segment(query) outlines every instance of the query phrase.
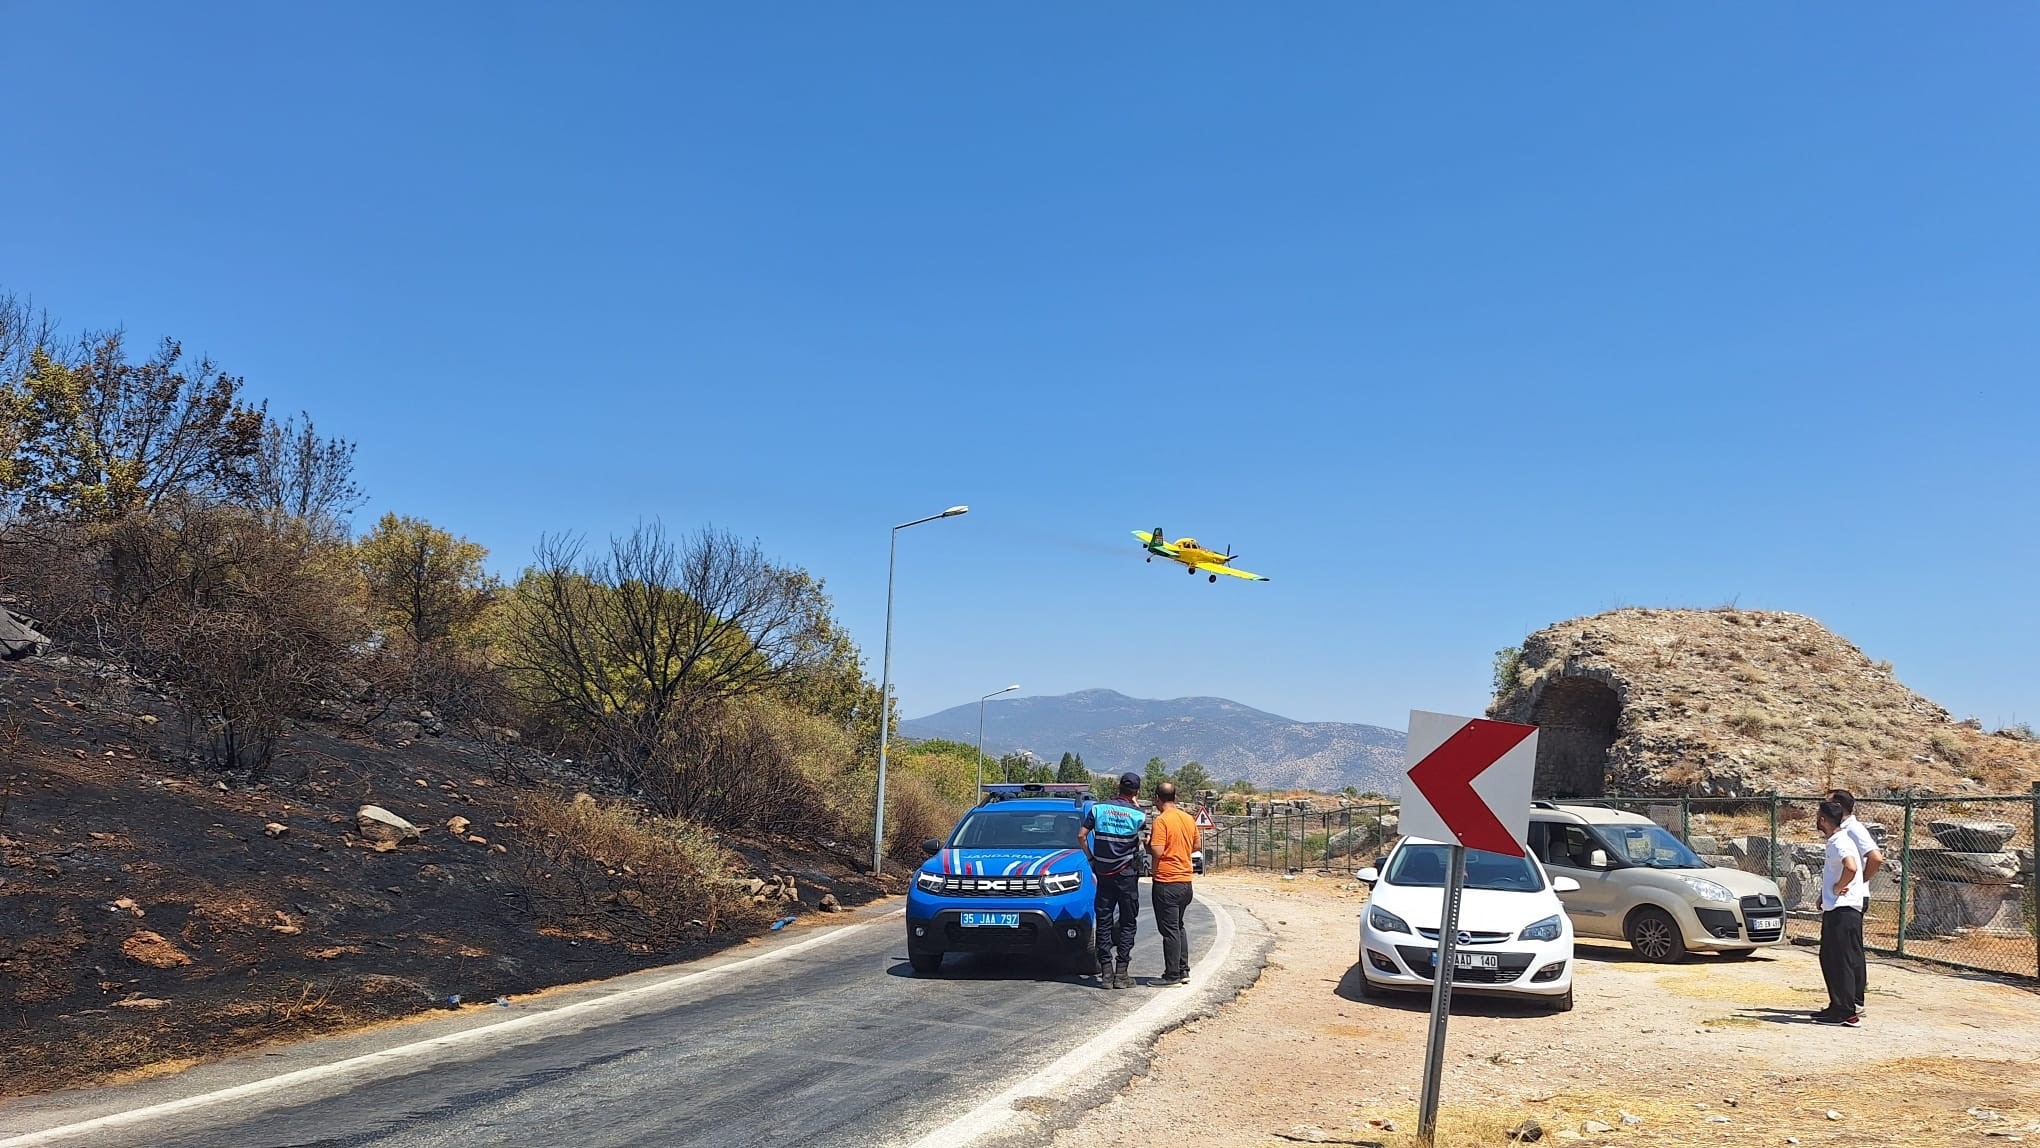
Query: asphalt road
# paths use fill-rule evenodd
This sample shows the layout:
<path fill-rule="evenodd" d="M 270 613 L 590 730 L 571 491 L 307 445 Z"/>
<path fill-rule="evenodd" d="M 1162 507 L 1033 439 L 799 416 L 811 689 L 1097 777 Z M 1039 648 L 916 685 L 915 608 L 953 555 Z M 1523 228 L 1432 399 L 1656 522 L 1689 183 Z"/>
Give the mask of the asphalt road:
<path fill-rule="evenodd" d="M 830 929 L 808 929 L 759 960 L 675 986 L 673 969 L 638 975 L 597 993 L 542 1003 L 462 1017 L 442 1028 L 332 1041 L 232 1061 L 145 1084 L 0 1104 L 0 1146 L 58 1144 L 113 1148 L 418 1148 L 477 1144 L 588 1148 L 619 1146 L 877 1145 L 904 1142 L 953 1120 L 1161 995 L 1195 993 L 1197 989 L 1104 990 L 1024 960 L 950 956 L 940 978 L 916 978 L 906 963 L 902 919 L 891 915 L 832 938 Z M 1143 980 L 1160 973 L 1160 948 L 1145 910 L 1132 972 Z M 96 1124 L 47 1140 L 34 1133 L 158 1105 L 187 1106 L 126 1124 Z M 1215 930 L 1212 908 L 1199 902 L 1188 916 L 1194 965 L 1208 953 Z M 310 1079 L 272 1087 L 263 1081 L 302 1069 Z M 644 990 L 619 1002 L 616 987 Z M 482 1031 L 508 1018 L 523 1023 Z"/>

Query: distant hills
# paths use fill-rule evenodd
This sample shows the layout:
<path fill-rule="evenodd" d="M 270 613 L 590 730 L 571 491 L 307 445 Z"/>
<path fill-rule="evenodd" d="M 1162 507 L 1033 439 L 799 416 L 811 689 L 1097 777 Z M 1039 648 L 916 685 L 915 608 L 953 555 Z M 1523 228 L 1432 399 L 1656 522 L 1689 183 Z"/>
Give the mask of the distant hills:
<path fill-rule="evenodd" d="M 1026 751 L 1054 762 L 1064 751 L 1081 754 L 1087 766 L 1099 774 L 1139 768 L 1158 755 L 1173 768 L 1195 759 L 1221 782 L 1244 777 L 1263 788 L 1303 788 L 1331 792 L 1350 785 L 1364 792 L 1397 793 L 1403 769 L 1404 732 L 1371 725 L 1297 721 L 1221 698 L 1138 699 L 1104 688 L 1062 695 L 995 700 L 985 708 L 984 742 L 987 755 Z M 977 738 L 978 704 L 967 704 L 901 723 L 902 735 L 913 738 L 946 738 L 973 744 Z"/>

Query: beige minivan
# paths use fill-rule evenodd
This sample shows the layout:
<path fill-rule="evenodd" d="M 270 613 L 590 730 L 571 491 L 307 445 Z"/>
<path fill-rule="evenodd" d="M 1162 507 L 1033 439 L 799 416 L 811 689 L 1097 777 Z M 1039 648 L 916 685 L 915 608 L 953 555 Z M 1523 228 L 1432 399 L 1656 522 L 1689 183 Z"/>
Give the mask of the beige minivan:
<path fill-rule="evenodd" d="M 1531 811 L 1527 843 L 1551 875 L 1572 877 L 1580 887 L 1561 898 L 1578 939 L 1623 939 L 1645 960 L 1668 963 L 1682 960 L 1689 951 L 1714 951 L 1736 959 L 1785 941 L 1785 907 L 1776 883 L 1761 875 L 1707 865 L 1674 835 L 1644 816 L 1602 805 L 1536 802 Z"/>

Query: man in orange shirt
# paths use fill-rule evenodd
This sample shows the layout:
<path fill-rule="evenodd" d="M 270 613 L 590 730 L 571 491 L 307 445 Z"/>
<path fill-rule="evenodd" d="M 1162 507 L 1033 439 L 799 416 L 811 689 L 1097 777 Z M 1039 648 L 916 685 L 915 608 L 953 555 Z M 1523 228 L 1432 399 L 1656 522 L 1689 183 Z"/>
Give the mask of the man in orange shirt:
<path fill-rule="evenodd" d="M 1189 968 L 1187 938 L 1184 927 L 1184 915 L 1193 898 L 1192 877 L 1192 853 L 1200 847 L 1200 835 L 1193 817 L 1178 807 L 1176 786 L 1170 782 L 1161 782 L 1155 794 L 1157 812 L 1152 822 L 1149 848 L 1153 855 L 1152 904 L 1163 949 L 1164 974 L 1152 983 L 1162 988 L 1187 984 Z"/>

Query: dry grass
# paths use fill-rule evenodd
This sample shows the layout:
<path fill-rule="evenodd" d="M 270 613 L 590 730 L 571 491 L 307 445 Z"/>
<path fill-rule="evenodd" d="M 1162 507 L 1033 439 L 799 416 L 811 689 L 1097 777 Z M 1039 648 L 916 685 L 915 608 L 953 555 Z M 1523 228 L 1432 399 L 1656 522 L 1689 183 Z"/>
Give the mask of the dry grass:
<path fill-rule="evenodd" d="M 539 917 L 559 927 L 653 945 L 668 945 L 733 929 L 757 928 L 767 915 L 728 879 L 738 860 L 710 831 L 685 820 L 649 816 L 623 803 L 602 804 L 583 794 L 570 801 L 543 794 L 524 798 L 517 805 L 518 817 L 540 843 L 524 860 Z"/>
<path fill-rule="evenodd" d="M 1510 1143 L 1507 1133 L 1527 1118 L 1539 1121 L 1544 1142 L 1683 1148 L 1698 1144 L 1769 1145 L 1788 1143 L 1856 1148 L 1868 1144 L 1937 1148 L 2000 1142 L 1990 1131 L 2035 1138 L 2029 1128 L 2040 1114 L 2034 1098 L 2040 1066 L 2016 1061 L 1931 1057 L 1898 1059 L 1865 1064 L 1860 1071 L 1749 1079 L 1730 1073 L 1699 1089 L 1677 1096 L 1572 1090 L 1514 1105 L 1445 1105 L 1439 1112 L 1438 1148 L 1489 1148 Z M 1347 1139 L 1377 1142 L 1389 1148 L 1415 1148 L 1416 1111 L 1412 1104 L 1363 1110 L 1348 1130 L 1325 1129 Z M 1605 1134 L 1579 1131 L 1588 1120 L 1614 1127 Z M 1967 1114 L 1971 1108 L 1996 1112 L 2001 1120 L 1978 1119 Z M 1639 1124 L 1623 1125 L 1623 1114 L 1639 1117 Z M 1562 1129 L 1577 1132 L 1577 1138 L 1557 1136 Z M 1268 1145 L 1290 1143 L 1271 1135 Z"/>
<path fill-rule="evenodd" d="M 1776 723 L 1772 717 L 1764 711 L 1753 708 L 1744 708 L 1732 713 L 1723 723 L 1731 729 L 1748 737 L 1756 738 L 1762 736 L 1776 727 Z"/>
<path fill-rule="evenodd" d="M 1763 1007 L 1810 1008 L 1820 1006 L 1825 1000 L 1825 990 L 1822 986 L 1779 985 L 1772 981 L 1735 975 L 1711 968 L 1703 971 L 1668 974 L 1657 977 L 1657 984 L 1664 990 L 1690 999 L 1731 1002 L 1746 1007 Z"/>
<path fill-rule="evenodd" d="M 944 838 L 960 818 L 965 808 L 962 804 L 946 798 L 924 779 L 911 773 L 903 773 L 889 780 L 887 804 L 887 850 L 893 858 L 918 864 L 924 857 L 921 844 L 924 840 Z"/>

